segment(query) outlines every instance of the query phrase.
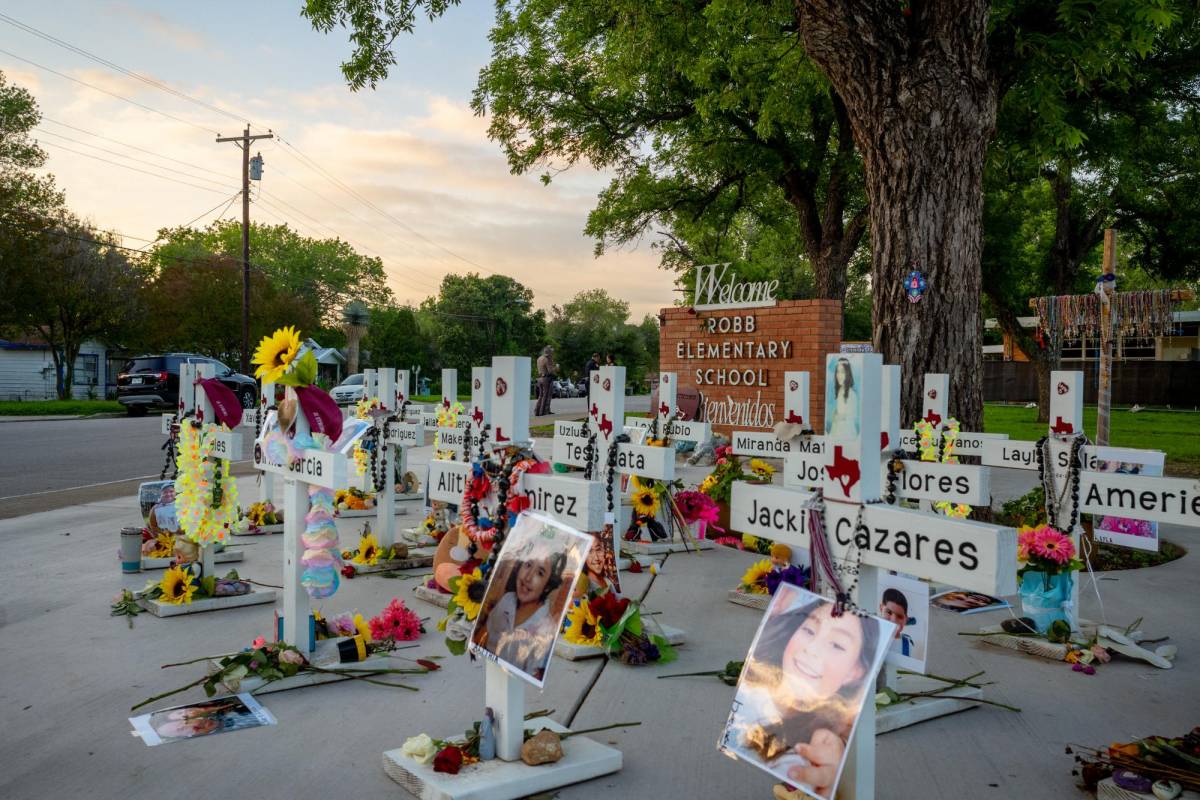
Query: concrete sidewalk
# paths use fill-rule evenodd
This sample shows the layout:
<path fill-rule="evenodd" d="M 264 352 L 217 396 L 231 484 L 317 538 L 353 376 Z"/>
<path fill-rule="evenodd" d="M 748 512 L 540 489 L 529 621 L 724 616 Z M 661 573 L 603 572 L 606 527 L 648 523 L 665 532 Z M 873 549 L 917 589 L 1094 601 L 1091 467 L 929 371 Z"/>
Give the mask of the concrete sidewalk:
<path fill-rule="evenodd" d="M 0 653 L 0 797 L 8 799 L 171 797 L 175 796 L 329 798 L 408 797 L 381 769 L 380 754 L 420 731 L 443 737 L 462 730 L 483 713 L 483 670 L 464 656 L 443 658 L 444 670 L 406 680 L 418 693 L 351 682 L 264 696 L 279 725 L 149 749 L 131 734 L 127 719 L 132 703 L 200 677 L 198 668 L 158 669 L 162 663 L 233 651 L 274 630 L 271 605 L 161 620 L 143 613 L 133 625 L 108 616 L 111 597 L 121 587 L 138 588 L 161 572 L 123 576 L 117 562 L 118 529 L 139 519 L 133 496 L 0 521 L 0 621 L 7 639 Z M 932 609 L 929 670 L 944 676 L 987 670 L 989 698 L 1021 706 L 1021 714 L 983 707 L 878 738 L 878 798 L 1060 798 L 1077 796 L 1064 747 L 1069 741 L 1098 745 L 1152 733 L 1177 734 L 1197 724 L 1195 699 L 1200 696 L 1200 618 L 1197 614 L 1196 555 L 1160 568 L 1100 576 L 1107 618 L 1122 625 L 1142 616 L 1148 636 L 1170 635 L 1179 648 L 1176 668 L 1167 672 L 1129 660 L 1104 666 L 1089 678 L 1062 664 L 1024 656 L 955 635 L 1001 620 L 1004 611 L 964 617 Z M 684 798 L 770 798 L 771 780 L 756 770 L 723 757 L 715 749 L 734 691 L 712 678 L 657 679 L 660 674 L 715 669 L 744 656 L 760 614 L 724 600 L 753 556 L 721 548 L 699 555 L 673 554 L 657 579 L 647 574 L 622 576 L 660 619 L 689 632 L 678 662 L 665 667 L 630 668 L 615 662 L 553 660 L 546 692 L 527 691 L 528 708 L 553 708 L 555 719 L 582 727 L 640 719 L 642 726 L 597 735 L 623 749 L 625 765 L 620 773 L 563 790 L 558 797 Z M 412 598 L 413 580 L 361 577 L 345 582 L 335 597 L 318 605 L 326 613 L 354 609 L 373 616 L 395 595 L 429 619 L 420 647 L 402 653 L 411 657 L 446 654 L 435 624 L 444 612 Z M 240 539 L 247 561 L 236 566 L 243 575 L 265 583 L 281 584 L 281 535 Z M 1029 477 L 1005 472 L 992 480 L 1005 493 L 1021 491 Z M 1093 619 L 1102 614 L 1085 580 L 1081 612 Z M 153 705 L 154 709 L 203 698 L 195 688 Z M 339 522 L 344 547 L 352 544 L 362 519 Z M 1163 536 L 1195 548 L 1200 536 L 1164 528 Z M 243 499 L 257 497 L 254 477 L 237 480 Z M 412 453 L 412 464 L 425 463 L 429 447 Z M 683 469 L 690 484 L 707 470 Z M 401 525 L 417 522 L 416 503 Z"/>

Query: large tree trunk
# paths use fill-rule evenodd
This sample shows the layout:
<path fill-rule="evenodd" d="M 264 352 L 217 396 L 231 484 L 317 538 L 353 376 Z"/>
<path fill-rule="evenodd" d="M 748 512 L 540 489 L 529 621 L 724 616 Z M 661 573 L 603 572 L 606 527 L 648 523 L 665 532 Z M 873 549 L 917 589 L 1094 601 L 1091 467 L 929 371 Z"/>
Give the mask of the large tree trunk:
<path fill-rule="evenodd" d="M 919 417 L 923 374 L 942 371 L 951 375 L 950 413 L 968 430 L 982 429 L 981 279 L 982 177 L 986 146 L 993 132 L 996 113 L 996 92 L 987 69 L 986 35 L 990 4 L 981 0 L 968 0 L 955 4 L 913 4 L 909 18 L 893 0 L 797 0 L 798 17 L 807 52 L 826 74 L 845 103 L 864 164 L 873 250 L 872 257 L 874 342 L 886 363 L 899 363 L 903 368 L 902 424 Z M 905 296 L 903 278 L 913 268 L 922 271 L 929 285 L 923 299 L 914 305 Z"/>

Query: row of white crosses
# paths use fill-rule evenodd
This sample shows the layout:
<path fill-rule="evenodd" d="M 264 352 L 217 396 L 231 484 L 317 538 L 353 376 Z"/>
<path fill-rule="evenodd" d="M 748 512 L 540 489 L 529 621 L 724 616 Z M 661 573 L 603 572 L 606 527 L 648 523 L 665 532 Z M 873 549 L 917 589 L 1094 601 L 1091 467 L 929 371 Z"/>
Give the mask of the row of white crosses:
<path fill-rule="evenodd" d="M 1115 461 L 1136 464 L 1159 463 L 1162 458 L 1162 452 L 1101 446 L 1084 446 L 1080 453 L 1082 468 L 1079 474 L 1079 513 L 1119 517 L 1200 528 L 1200 480 L 1096 471 L 1105 462 Z M 1061 493 L 1059 497 L 1046 496 L 1047 510 L 1054 506 L 1056 521 L 1061 525 L 1069 524 L 1072 504 L 1071 488 L 1068 483 L 1071 466 L 1070 457 L 1073 438 L 1083 432 L 1084 374 L 1078 371 L 1053 371 L 1051 383 L 1048 443 L 1045 468 L 1052 471 L 1054 489 Z M 989 440 L 984 443 L 981 462 L 988 466 L 1036 470 L 1038 466 L 1036 442 Z M 1081 528 L 1078 519 L 1070 534 L 1079 553 Z M 1078 609 L 1079 581 L 1074 581 L 1072 607 Z"/>
<path fill-rule="evenodd" d="M 876 611 L 879 570 L 888 570 L 931 578 L 958 587 L 1000 596 L 1016 592 L 1016 534 L 1012 529 L 938 516 L 878 503 L 883 485 L 881 434 L 886 432 L 890 440 L 897 430 L 883 430 L 884 392 L 898 398 L 899 369 L 885 369 L 878 354 L 829 354 L 829 364 L 844 357 L 854 371 L 859 400 L 857 436 L 826 436 L 820 443 L 823 457 L 821 481 L 825 510 L 825 530 L 831 556 L 841 568 L 859 564 L 859 576 L 843 574 L 843 586 L 855 585 L 850 601 L 871 612 Z M 805 550 L 811 549 L 805 506 L 813 496 L 792 486 L 734 483 L 730 521 L 739 530 Z M 875 710 L 870 691 L 855 732 L 838 797 L 871 800 L 874 795 Z M 793 396 L 793 411 L 807 420 L 801 398 Z"/>
<path fill-rule="evenodd" d="M 395 476 L 397 469 L 402 476 L 407 470 L 407 449 L 424 445 L 424 429 L 422 419 L 391 420 L 387 423 L 381 432 L 381 439 L 377 444 L 377 470 L 383 477 L 383 485 L 376 489 L 376 526 L 374 530 L 381 548 L 386 550 L 394 544 L 396 528 L 395 513 Z M 409 397 L 410 371 L 384 368 L 364 370 L 365 397 L 379 399 L 382 410 L 390 416 L 396 414 Z M 366 475 L 363 488 L 372 489 L 372 475 Z"/>

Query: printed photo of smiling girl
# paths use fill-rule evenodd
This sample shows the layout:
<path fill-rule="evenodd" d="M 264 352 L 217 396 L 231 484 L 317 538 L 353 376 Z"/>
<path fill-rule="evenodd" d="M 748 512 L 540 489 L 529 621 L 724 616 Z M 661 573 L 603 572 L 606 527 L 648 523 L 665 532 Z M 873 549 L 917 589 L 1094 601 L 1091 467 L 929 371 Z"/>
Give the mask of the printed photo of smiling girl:
<path fill-rule="evenodd" d="M 873 696 L 873 682 L 896 629 L 893 624 L 873 616 L 859 616 L 849 611 L 835 617 L 833 601 L 784 583 L 774 596 L 753 643 L 740 678 L 734 705 L 719 747 L 728 754 L 747 761 L 816 798 L 831 799 L 836 789 L 856 722 L 866 697 Z"/>
<path fill-rule="evenodd" d="M 582 574 L 586 556 L 593 542 L 592 537 L 558 524 L 547 518 L 526 512 L 509 531 L 488 586 L 471 638 L 471 650 L 484 657 L 492 658 L 540 688 L 544 685 L 545 673 L 577 579 Z"/>

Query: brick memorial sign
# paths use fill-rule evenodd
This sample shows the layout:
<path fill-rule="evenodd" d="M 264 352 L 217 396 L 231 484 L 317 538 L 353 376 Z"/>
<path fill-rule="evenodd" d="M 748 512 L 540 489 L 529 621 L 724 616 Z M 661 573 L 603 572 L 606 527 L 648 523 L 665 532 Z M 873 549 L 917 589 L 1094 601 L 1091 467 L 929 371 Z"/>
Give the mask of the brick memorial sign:
<path fill-rule="evenodd" d="M 693 307 L 672 307 L 661 310 L 660 370 L 679 375 L 679 390 L 694 389 L 703 394 L 700 420 L 710 422 L 715 432 L 727 435 L 733 430 L 768 430 L 777 422 L 785 420 L 786 371 L 807 371 L 814 377 L 808 392 L 816 415 L 814 428 L 821 426 L 824 395 L 824 360 L 826 353 L 839 350 L 843 309 L 837 300 L 774 300 L 771 284 L 740 282 L 727 265 L 698 266 Z"/>

